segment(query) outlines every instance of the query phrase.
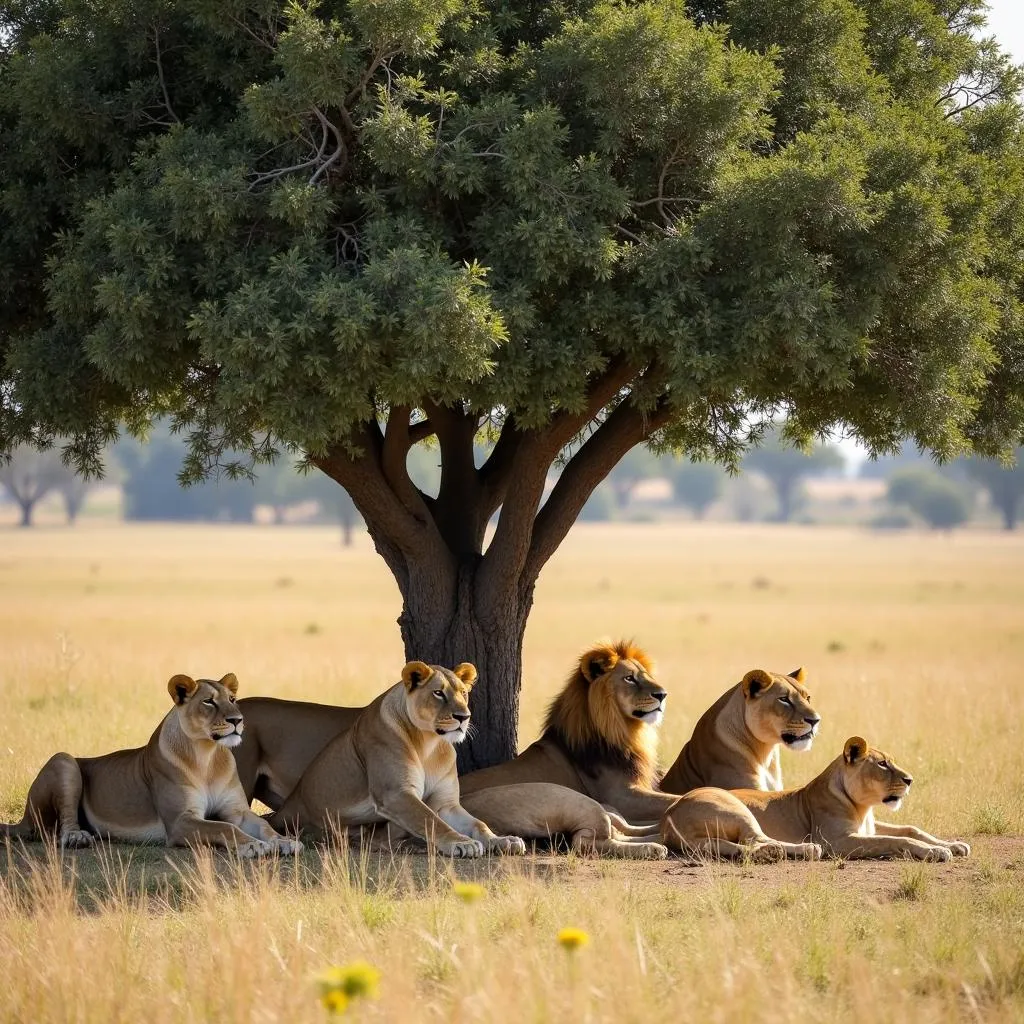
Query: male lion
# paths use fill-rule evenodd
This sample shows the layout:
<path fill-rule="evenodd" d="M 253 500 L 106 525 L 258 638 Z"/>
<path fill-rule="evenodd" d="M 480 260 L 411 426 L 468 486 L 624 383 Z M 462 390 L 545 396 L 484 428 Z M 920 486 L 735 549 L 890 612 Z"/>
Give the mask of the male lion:
<path fill-rule="evenodd" d="M 27 839 L 57 831 L 61 847 L 93 846 L 96 836 L 123 841 L 160 841 L 168 845 L 209 844 L 233 848 L 242 857 L 299 851 L 301 844 L 278 834 L 248 807 L 229 749 L 240 741 L 244 721 L 235 700 L 238 682 L 231 672 L 218 681 L 176 675 L 168 682 L 168 692 L 175 702 L 145 746 L 84 759 L 58 752 L 47 762 L 30 788 L 22 822 L 12 825 L 0 825 L 0 835 Z"/>
<path fill-rule="evenodd" d="M 583 793 L 602 804 L 609 805 L 631 822 L 657 821 L 677 798 L 655 790 L 657 727 L 663 716 L 667 692 L 652 678 L 650 661 L 646 654 L 631 643 L 621 641 L 614 645 L 602 644 L 586 652 L 549 709 L 542 736 L 514 759 L 501 765 L 469 773 L 459 780 L 463 795 L 517 783 L 550 782 Z"/>
<path fill-rule="evenodd" d="M 475 666 L 465 662 L 452 670 L 412 660 L 403 669 L 402 680 L 379 696 L 360 714 L 352 728 L 331 740 L 310 764 L 295 789 L 269 820 L 274 827 L 291 830 L 392 823 L 403 832 L 427 841 L 439 852 L 453 856 L 476 857 L 486 852 L 525 853 L 525 842 L 516 836 L 499 836 L 461 806 L 454 745 L 464 740 L 470 717 L 468 694 L 477 677 Z"/>
<path fill-rule="evenodd" d="M 914 780 L 886 754 L 869 746 L 862 737 L 848 738 L 843 753 L 806 786 L 776 793 L 748 789 L 728 791 L 709 787 L 694 790 L 680 798 L 662 820 L 662 835 L 668 843 L 685 851 L 732 857 L 746 850 L 770 856 L 804 856 L 817 860 L 822 850 L 839 857 L 854 859 L 904 856 L 927 861 L 948 861 L 954 856 L 967 856 L 971 850 L 967 843 L 941 840 L 913 826 L 899 826 L 874 821 L 872 807 L 882 805 L 897 810 Z"/>
<path fill-rule="evenodd" d="M 755 669 L 745 674 L 741 682 L 727 690 L 698 721 L 691 738 L 683 747 L 677 759 L 661 779 L 660 788 L 666 793 L 683 794 L 698 787 L 713 786 L 728 789 L 750 788 L 776 791 L 782 789 L 779 743 L 797 752 L 810 749 L 821 719 L 811 706 L 809 694 L 803 685 L 806 676 L 802 667 L 787 675 Z"/>

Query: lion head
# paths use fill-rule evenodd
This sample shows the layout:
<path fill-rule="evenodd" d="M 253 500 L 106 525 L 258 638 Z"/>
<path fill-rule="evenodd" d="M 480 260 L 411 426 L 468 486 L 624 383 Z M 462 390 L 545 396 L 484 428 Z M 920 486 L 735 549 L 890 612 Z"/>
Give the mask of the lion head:
<path fill-rule="evenodd" d="M 795 751 L 804 751 L 811 747 L 821 719 L 811 705 L 810 695 L 803 685 L 805 674 L 802 667 L 787 675 L 755 669 L 745 674 L 741 683 L 744 700 L 744 719 L 749 730 L 761 742 L 773 746 L 780 742 Z"/>
<path fill-rule="evenodd" d="M 913 781 L 913 777 L 905 770 L 895 764 L 891 757 L 880 750 L 870 747 L 862 737 L 855 736 L 848 739 L 844 747 L 843 758 L 839 768 L 844 789 L 851 799 L 860 807 L 870 807 L 882 804 L 894 810 L 898 810 Z"/>
<path fill-rule="evenodd" d="M 452 744 L 458 744 L 466 737 L 471 715 L 468 704 L 470 692 L 477 679 L 477 670 L 471 663 L 461 663 L 451 670 L 437 665 L 432 666 L 420 661 L 411 661 L 403 668 L 402 677 L 406 690 L 406 707 L 412 723 L 425 732 L 436 733 Z"/>
<path fill-rule="evenodd" d="M 653 678 L 651 661 L 645 653 L 630 642 L 621 641 L 616 644 L 601 644 L 583 653 L 563 689 L 551 704 L 545 721 L 544 736 L 553 739 L 567 749 L 573 760 L 586 771 L 594 773 L 601 765 L 627 769 L 634 780 L 650 786 L 655 778 L 656 727 L 662 721 L 667 691 Z"/>
<path fill-rule="evenodd" d="M 219 680 L 202 679 L 196 680 L 184 674 L 174 675 L 168 682 L 168 691 L 177 706 L 179 724 L 188 738 L 195 741 L 210 740 L 227 747 L 237 746 L 241 742 L 243 727 L 243 715 L 236 701 L 238 681 L 234 673 L 229 673 Z"/>

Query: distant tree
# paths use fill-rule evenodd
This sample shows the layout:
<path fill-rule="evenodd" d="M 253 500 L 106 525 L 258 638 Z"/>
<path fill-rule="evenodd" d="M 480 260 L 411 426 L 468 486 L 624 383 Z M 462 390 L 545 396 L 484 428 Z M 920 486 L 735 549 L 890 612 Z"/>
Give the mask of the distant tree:
<path fill-rule="evenodd" d="M 1021 506 L 1021 500 L 1024 495 L 1024 448 L 1017 448 L 1016 453 L 1016 464 L 1009 468 L 996 460 L 975 458 L 968 459 L 965 466 L 967 473 L 987 490 L 994 506 L 1000 511 L 1006 530 L 1013 530 L 1016 526 Z"/>
<path fill-rule="evenodd" d="M 93 488 L 95 481 L 83 477 L 70 468 L 61 465 L 62 471 L 55 486 L 63 501 L 67 521 L 70 526 L 74 524 L 89 492 Z"/>
<path fill-rule="evenodd" d="M 123 472 L 124 517 L 129 520 L 174 521 L 225 521 L 247 522 L 252 520 L 257 498 L 253 482 L 247 479 L 232 479 L 225 477 L 182 489 L 178 479 L 186 449 L 185 442 L 161 424 L 153 429 L 147 442 L 141 443 L 130 438 L 121 439 L 112 451 Z"/>
<path fill-rule="evenodd" d="M 761 472 L 773 486 L 779 503 L 778 519 L 784 523 L 790 520 L 795 509 L 798 495 L 798 484 L 803 478 L 841 469 L 846 462 L 837 446 L 817 444 L 806 452 L 790 444 L 781 437 L 781 431 L 777 428 L 765 436 L 762 446 L 750 450 L 742 462 L 744 466 Z"/>
<path fill-rule="evenodd" d="M 68 471 L 62 464 L 60 456 L 54 448 L 40 451 L 29 445 L 20 445 L 13 450 L 8 461 L 0 460 L 0 484 L 21 510 L 20 526 L 27 528 L 32 525 L 32 517 L 37 503 L 55 489 Z"/>
<path fill-rule="evenodd" d="M 910 468 L 893 474 L 888 481 L 887 500 L 893 505 L 904 505 L 923 519 L 934 529 L 950 530 L 968 521 L 971 511 L 971 501 L 961 485 L 933 469 L 919 468 Z"/>
<path fill-rule="evenodd" d="M 670 475 L 674 498 L 679 503 L 691 508 L 698 519 L 703 519 L 709 507 L 721 496 L 726 475 L 719 466 L 713 464 L 687 461 L 680 461 L 672 464 Z"/>
<path fill-rule="evenodd" d="M 641 481 L 658 475 L 662 470 L 662 462 L 649 449 L 639 446 L 630 450 L 612 469 L 608 475 L 607 480 L 617 508 L 621 511 L 628 507 L 634 490 Z"/>
<path fill-rule="evenodd" d="M 342 542 L 345 547 L 352 546 L 354 529 L 361 520 L 357 507 L 348 492 L 342 488 L 336 496 L 336 504 L 342 529 Z"/>

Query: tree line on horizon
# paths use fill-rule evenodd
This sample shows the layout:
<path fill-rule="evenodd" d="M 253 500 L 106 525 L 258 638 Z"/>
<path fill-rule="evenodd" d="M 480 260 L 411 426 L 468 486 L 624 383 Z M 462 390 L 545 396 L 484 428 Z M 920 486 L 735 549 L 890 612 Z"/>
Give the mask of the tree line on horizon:
<path fill-rule="evenodd" d="M 342 526 L 344 543 L 349 544 L 360 517 L 350 497 L 321 474 L 301 471 L 299 459 L 283 457 L 261 468 L 252 478 L 224 476 L 185 487 L 178 481 L 186 442 L 159 425 L 145 443 L 126 436 L 110 447 L 109 456 L 123 492 L 122 516 L 127 521 L 253 522 L 259 508 L 268 509 L 273 524 L 285 523 L 290 509 L 314 501 L 320 508 L 316 521 L 338 521 Z M 939 467 L 908 445 L 897 455 L 860 464 L 858 476 L 886 480 L 889 508 L 870 522 L 881 528 L 905 528 L 918 521 L 937 529 L 953 529 L 970 519 L 976 489 L 984 489 L 1007 530 L 1015 529 L 1024 499 L 1024 448 L 1018 451 L 1016 465 L 1006 466 L 997 460 L 970 458 Z M 637 446 L 620 461 L 584 507 L 581 521 L 603 521 L 627 515 L 635 492 L 644 481 L 661 477 L 670 484 L 673 504 L 689 509 L 696 519 L 703 519 L 727 491 L 730 475 L 715 463 L 689 461 L 655 454 Z M 824 476 L 839 476 L 846 464 L 838 445 L 818 443 L 806 452 L 784 443 L 775 430 L 743 458 L 741 469 L 753 471 L 767 482 L 777 506 L 775 511 L 759 514 L 748 499 L 733 499 L 734 518 L 792 522 L 803 504 L 803 480 Z M 8 465 L 0 466 L 0 490 L 19 506 L 22 526 L 30 526 L 35 505 L 54 493 L 61 498 L 68 524 L 75 523 L 91 485 L 63 464 L 56 450 L 41 453 L 26 446 L 15 451 Z M 440 471 L 436 451 L 420 446 L 411 453 L 410 473 L 426 493 L 437 493 Z"/>

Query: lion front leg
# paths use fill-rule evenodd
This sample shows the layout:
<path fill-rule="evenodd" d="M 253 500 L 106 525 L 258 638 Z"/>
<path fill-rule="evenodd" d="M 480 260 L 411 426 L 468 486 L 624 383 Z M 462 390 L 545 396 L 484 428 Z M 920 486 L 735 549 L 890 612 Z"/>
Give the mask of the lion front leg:
<path fill-rule="evenodd" d="M 970 855 L 971 850 L 970 845 L 962 841 L 949 841 L 938 838 L 917 827 L 910 825 L 897 825 L 874 821 L 874 830 L 876 835 L 914 839 L 932 846 L 944 847 L 950 850 L 954 857 Z"/>
<path fill-rule="evenodd" d="M 438 814 L 450 827 L 482 843 L 486 851 L 504 854 L 521 855 L 527 852 L 523 838 L 514 835 L 497 836 L 483 820 L 477 819 L 457 803 L 436 809 Z"/>
<path fill-rule="evenodd" d="M 169 846 L 187 846 L 206 845 L 222 847 L 236 852 L 240 857 L 247 858 L 262 856 L 272 852 L 271 844 L 259 838 L 255 838 L 229 822 L 208 820 L 191 814 L 185 814 L 175 820 L 167 831 L 167 841 Z"/>
<path fill-rule="evenodd" d="M 478 857 L 484 854 L 483 841 L 462 833 L 453 828 L 434 810 L 410 790 L 396 788 L 373 798 L 380 814 L 385 818 L 436 848 L 440 853 L 455 857 Z"/>
<path fill-rule="evenodd" d="M 884 835 L 867 835 L 850 834 L 838 836 L 823 836 L 823 842 L 833 855 L 847 859 L 908 858 L 925 861 L 945 862 L 951 860 L 953 855 L 950 849 L 945 846 L 924 842 L 918 839 Z"/>
<path fill-rule="evenodd" d="M 254 813 L 247 804 L 240 803 L 221 815 L 224 821 L 242 830 L 246 835 L 269 845 L 273 852 L 284 855 L 291 855 L 301 851 L 304 845 L 298 840 L 281 835 L 272 827 L 267 820 Z M 245 798 L 239 793 L 240 802 Z"/>

